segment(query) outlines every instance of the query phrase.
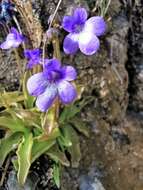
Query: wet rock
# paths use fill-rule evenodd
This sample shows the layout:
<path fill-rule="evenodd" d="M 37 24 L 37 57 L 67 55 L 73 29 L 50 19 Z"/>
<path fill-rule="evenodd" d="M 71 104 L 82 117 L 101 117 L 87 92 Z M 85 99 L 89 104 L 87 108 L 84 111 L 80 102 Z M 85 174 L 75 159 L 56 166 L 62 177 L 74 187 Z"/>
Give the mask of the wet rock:
<path fill-rule="evenodd" d="M 79 189 L 82 190 L 105 190 L 103 186 L 100 181 L 96 178 L 93 179 L 88 176 L 82 176 L 80 179 L 80 185 Z"/>

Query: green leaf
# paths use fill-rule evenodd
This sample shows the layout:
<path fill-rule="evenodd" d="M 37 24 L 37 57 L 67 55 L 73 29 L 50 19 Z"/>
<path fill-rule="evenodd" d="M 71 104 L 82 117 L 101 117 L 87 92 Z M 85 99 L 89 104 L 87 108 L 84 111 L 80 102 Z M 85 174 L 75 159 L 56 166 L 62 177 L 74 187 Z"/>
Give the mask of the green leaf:
<path fill-rule="evenodd" d="M 42 120 L 41 124 L 44 131 L 47 135 L 51 135 L 50 134 L 53 130 L 54 129 L 58 127 L 58 125 L 55 118 L 55 111 L 56 107 L 54 105 L 53 107 L 49 109 L 46 113 L 47 114 L 42 115 L 41 122 Z"/>
<path fill-rule="evenodd" d="M 0 166 L 2 166 L 4 161 L 5 161 L 5 160 L 7 156 L 12 150 L 16 149 L 17 146 L 20 142 L 22 135 L 22 133 L 15 133 L 7 137 L 0 140 Z"/>
<path fill-rule="evenodd" d="M 57 187 L 60 188 L 60 172 L 59 165 L 58 164 L 54 164 L 53 171 L 53 175 L 54 181 Z"/>
<path fill-rule="evenodd" d="M 49 157 L 57 163 L 59 162 L 63 165 L 68 167 L 69 165 L 70 167 L 70 164 L 64 152 L 62 152 L 59 148 L 57 144 L 54 145 L 54 146 L 49 149 L 46 153 Z"/>
<path fill-rule="evenodd" d="M 80 118 L 76 117 L 74 117 L 70 122 L 78 131 L 87 137 L 89 137 L 89 129 L 87 125 L 86 126 L 85 122 L 83 122 Z"/>
<path fill-rule="evenodd" d="M 53 130 L 50 134 L 46 134 L 45 131 L 42 133 L 43 134 L 34 138 L 37 139 L 40 141 L 53 140 L 54 140 L 58 137 L 60 136 L 60 131 L 58 127 L 57 127 L 54 129 Z"/>
<path fill-rule="evenodd" d="M 82 110 L 83 108 L 84 107 L 88 104 L 92 102 L 94 99 L 95 98 L 88 96 L 90 97 L 85 98 L 84 100 L 75 102 L 73 105 L 67 106 L 65 107 L 60 116 L 59 122 L 62 124 L 67 122 Z"/>
<path fill-rule="evenodd" d="M 41 123 L 40 114 L 39 112 L 35 112 L 35 111 L 28 109 L 30 110 L 26 109 L 16 109 L 14 110 L 16 117 L 17 115 L 17 118 L 21 119 L 25 125 L 25 126 L 32 127 L 34 126 L 40 129 L 41 129 Z"/>
<path fill-rule="evenodd" d="M 18 91 L 13 91 L 15 92 L 8 92 L 0 93 L 0 107 L 4 106 L 5 107 L 11 106 L 12 105 L 18 102 L 20 102 L 24 101 L 24 97 L 22 93 Z"/>
<path fill-rule="evenodd" d="M 17 152 L 18 162 L 18 180 L 20 184 L 20 185 L 24 185 L 25 182 L 31 165 L 31 155 L 33 142 L 33 138 L 32 133 L 27 133 L 23 138 L 22 142 L 21 143 L 18 148 Z"/>
<path fill-rule="evenodd" d="M 35 101 L 35 97 L 29 95 L 27 88 L 27 81 L 30 76 L 31 76 L 31 72 L 30 71 L 26 71 L 24 74 L 23 81 L 23 86 L 22 84 L 23 90 L 25 101 L 24 100 L 25 104 L 25 107 L 28 108 L 33 108 L 34 103 Z"/>
<path fill-rule="evenodd" d="M 67 151 L 70 153 L 71 157 L 71 163 L 72 167 L 77 168 L 79 166 L 79 162 L 81 158 L 80 145 L 79 138 L 75 130 L 69 125 L 65 127 L 64 126 L 64 130 L 66 130 L 69 135 L 69 139 L 72 143 L 72 146 L 68 147 Z"/>
<path fill-rule="evenodd" d="M 26 130 L 26 128 L 17 120 L 16 120 L 9 116 L 1 116 L 0 119 L 0 126 L 1 128 L 5 128 L 10 130 L 14 132 L 25 132 Z"/>
<path fill-rule="evenodd" d="M 61 134 L 58 139 L 58 141 L 62 149 L 64 148 L 62 148 L 63 146 L 68 147 L 72 145 L 72 143 L 70 139 L 70 135 L 68 131 L 69 130 L 64 129 L 67 127 L 62 127 L 60 128 Z"/>
<path fill-rule="evenodd" d="M 66 106 L 62 112 L 60 116 L 59 122 L 62 123 L 63 123 L 69 120 L 75 116 L 80 110 L 76 105 L 69 105 L 71 106 Z"/>
<path fill-rule="evenodd" d="M 31 161 L 32 163 L 43 154 L 49 150 L 47 149 L 50 149 L 56 142 L 56 140 L 52 140 L 40 141 L 36 139 L 35 139 L 33 144 L 32 151 L 32 160 Z"/>
<path fill-rule="evenodd" d="M 18 165 L 18 161 L 15 157 L 15 159 L 12 159 L 12 163 L 14 167 L 15 171 L 18 171 L 19 166 Z"/>

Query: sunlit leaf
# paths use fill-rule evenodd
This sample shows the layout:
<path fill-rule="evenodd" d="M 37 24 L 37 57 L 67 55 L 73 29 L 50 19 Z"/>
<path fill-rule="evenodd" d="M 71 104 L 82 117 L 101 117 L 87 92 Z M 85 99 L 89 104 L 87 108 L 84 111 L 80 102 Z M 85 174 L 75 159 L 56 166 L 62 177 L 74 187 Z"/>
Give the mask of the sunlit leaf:
<path fill-rule="evenodd" d="M 0 128 L 8 129 L 14 132 L 25 132 L 26 130 L 26 128 L 20 123 L 16 120 L 9 116 L 10 117 L 6 116 L 1 116 L 0 119 Z"/>
<path fill-rule="evenodd" d="M 87 137 L 89 137 L 89 129 L 85 122 L 80 119 L 81 118 L 75 117 L 69 122 L 78 130 L 78 131 Z"/>
<path fill-rule="evenodd" d="M 50 140 L 54 140 L 61 135 L 60 132 L 59 128 L 58 127 L 54 129 L 53 130 L 51 133 L 52 134 L 46 134 L 44 131 L 43 134 L 37 137 L 34 137 L 40 141 Z"/>
<path fill-rule="evenodd" d="M 54 106 L 48 110 L 46 114 L 44 114 L 41 120 L 42 122 L 42 127 L 47 135 L 49 135 L 53 130 L 54 129 L 58 127 L 58 125 L 56 121 L 55 115 L 55 111 L 56 107 Z"/>
<path fill-rule="evenodd" d="M 60 172 L 59 165 L 58 164 L 54 164 L 53 171 L 53 175 L 54 181 L 57 187 L 60 188 Z"/>
<path fill-rule="evenodd" d="M 22 93 L 18 91 L 13 91 L 15 92 L 8 92 L 0 93 L 0 107 L 4 106 L 5 107 L 11 106 L 12 105 L 18 102 L 24 101 L 24 97 Z"/>
<path fill-rule="evenodd" d="M 61 134 L 58 139 L 59 144 L 62 149 L 63 149 L 63 146 L 68 147 L 72 145 L 72 143 L 70 139 L 70 135 L 68 131 L 65 126 L 63 127 L 61 127 L 60 132 L 61 130 Z"/>
<path fill-rule="evenodd" d="M 54 140 L 40 141 L 39 141 L 36 139 L 35 139 L 33 144 L 32 151 L 32 160 L 31 161 L 32 163 L 43 154 L 49 150 L 47 149 L 49 149 L 57 142 Z"/>
<path fill-rule="evenodd" d="M 81 99 L 83 93 L 85 88 L 83 85 L 76 85 L 76 88 L 78 96 L 77 99 Z"/>
<path fill-rule="evenodd" d="M 46 153 L 49 157 L 57 163 L 59 162 L 63 165 L 68 167 L 69 165 L 70 167 L 70 164 L 64 152 L 62 152 L 59 148 L 57 144 L 54 145 L 54 146 L 49 149 Z"/>
<path fill-rule="evenodd" d="M 32 110 L 20 109 L 16 109 L 14 110 L 17 117 L 22 120 L 25 125 L 25 126 L 29 126 L 33 127 L 34 126 L 38 128 L 41 128 L 41 123 L 40 114 L 39 112 L 35 112 Z"/>
<path fill-rule="evenodd" d="M 27 133 L 29 134 L 25 134 L 25 136 L 24 136 L 22 141 L 18 148 L 17 152 L 18 162 L 18 180 L 21 186 L 22 185 L 25 183 L 31 164 L 31 156 L 33 141 L 33 137 L 32 133 Z"/>
<path fill-rule="evenodd" d="M 22 133 L 17 133 L 19 132 L 15 133 L 7 137 L 0 140 L 0 165 L 1 167 L 6 158 L 9 153 L 13 150 L 17 148 L 17 146 L 20 142 L 22 135 Z"/>

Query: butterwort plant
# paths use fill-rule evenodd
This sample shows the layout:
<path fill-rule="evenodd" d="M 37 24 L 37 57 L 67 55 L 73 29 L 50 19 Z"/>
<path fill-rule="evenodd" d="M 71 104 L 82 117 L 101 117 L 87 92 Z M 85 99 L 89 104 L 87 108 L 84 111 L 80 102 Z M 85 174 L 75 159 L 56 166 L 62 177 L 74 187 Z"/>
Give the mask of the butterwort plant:
<path fill-rule="evenodd" d="M 81 52 L 86 55 L 92 55 L 97 52 L 100 46 L 100 42 L 98 37 L 104 34 L 106 30 L 106 24 L 102 16 L 95 16 L 88 19 L 87 20 L 88 16 L 86 9 L 82 8 L 76 8 L 71 16 L 64 16 L 62 24 L 63 29 L 70 33 L 65 37 L 63 47 L 65 53 L 68 54 L 75 54 L 79 48 Z"/>
<path fill-rule="evenodd" d="M 30 45 L 26 43 L 24 35 L 20 33 L 16 28 L 12 27 L 4 42 L 0 46 L 1 49 L 6 50 L 13 48 L 17 48 L 24 42 L 24 47 L 29 47 L 24 49 L 23 54 L 23 59 L 27 59 L 27 65 L 22 77 L 22 90 L 0 94 L 0 107 L 3 110 L 0 115 L 0 127 L 5 130 L 5 136 L 0 141 L 0 165 L 2 166 L 8 155 L 12 152 L 16 156 L 12 163 L 17 172 L 17 177 L 20 185 L 24 185 L 32 163 L 43 154 L 47 155 L 54 161 L 53 172 L 53 177 L 55 182 L 58 187 L 60 186 L 59 178 L 59 165 L 78 167 L 81 156 L 78 133 L 82 133 L 86 136 L 88 136 L 88 128 L 77 115 L 86 104 L 90 103 L 92 98 L 80 99 L 82 90 L 83 89 L 76 84 L 77 72 L 74 66 L 62 64 L 60 57 L 60 46 L 59 41 L 53 31 L 59 31 L 53 23 L 52 28 L 52 32 L 49 28 L 50 33 L 46 34 L 48 39 L 50 34 L 50 41 L 55 49 L 54 48 L 53 55 L 49 58 L 45 57 L 45 49 L 46 43 L 41 47 L 32 47 L 29 49 Z M 106 30 L 106 24 L 103 17 L 98 16 L 92 17 L 88 19 L 87 11 L 83 8 L 78 8 L 69 16 L 64 16 L 62 23 L 63 28 L 70 33 L 65 37 L 63 45 L 65 54 L 75 54 L 79 48 L 85 55 L 92 55 L 98 51 L 100 44 L 98 37 L 104 34 Z M 40 66 L 40 71 L 34 69 L 39 66 Z M 28 35 L 26 39 L 30 39 Z M 44 31 L 42 36 L 45 36 Z"/>

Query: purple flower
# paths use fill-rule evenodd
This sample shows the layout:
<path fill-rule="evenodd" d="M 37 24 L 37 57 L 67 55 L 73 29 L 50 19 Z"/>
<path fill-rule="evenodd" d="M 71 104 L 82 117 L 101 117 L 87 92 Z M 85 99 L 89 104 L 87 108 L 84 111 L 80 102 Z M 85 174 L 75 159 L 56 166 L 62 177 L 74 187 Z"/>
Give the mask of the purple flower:
<path fill-rule="evenodd" d="M 44 112 L 48 110 L 49 108 L 53 103 L 56 98 L 60 99 L 62 103 L 66 104 L 70 103 L 75 99 L 77 95 L 76 91 L 74 87 L 70 82 L 71 81 L 75 80 L 77 76 L 77 74 L 75 70 L 72 66 L 64 66 L 62 67 L 60 62 L 56 59 L 49 59 L 51 60 L 46 59 L 44 65 L 43 72 L 37 73 L 30 77 L 27 83 L 27 88 L 30 95 L 35 96 L 37 97 L 36 104 L 39 109 Z"/>
<path fill-rule="evenodd" d="M 106 24 L 102 16 L 95 16 L 90 18 L 87 20 L 88 15 L 87 14 L 86 10 L 83 8 L 76 8 L 72 16 L 64 16 L 62 25 L 65 30 L 70 33 L 66 37 L 65 36 L 63 48 L 64 46 L 64 52 L 67 54 L 72 54 L 76 53 L 78 49 L 80 49 L 82 53 L 86 54 L 87 55 L 91 55 L 95 53 L 96 53 L 99 48 L 100 44 L 98 37 L 99 36 L 103 35 L 106 29 Z"/>
<path fill-rule="evenodd" d="M 16 28 L 12 27 L 9 34 L 7 35 L 6 40 L 6 41 L 1 44 L 0 47 L 0 48 L 4 49 L 17 48 L 24 40 L 24 36 L 19 33 Z"/>
<path fill-rule="evenodd" d="M 24 52 L 24 56 L 29 60 L 27 66 L 28 69 L 32 69 L 33 67 L 34 66 L 40 63 L 41 62 L 41 58 L 40 57 L 41 53 L 40 49 L 36 49 L 32 50 L 26 49 Z"/>

